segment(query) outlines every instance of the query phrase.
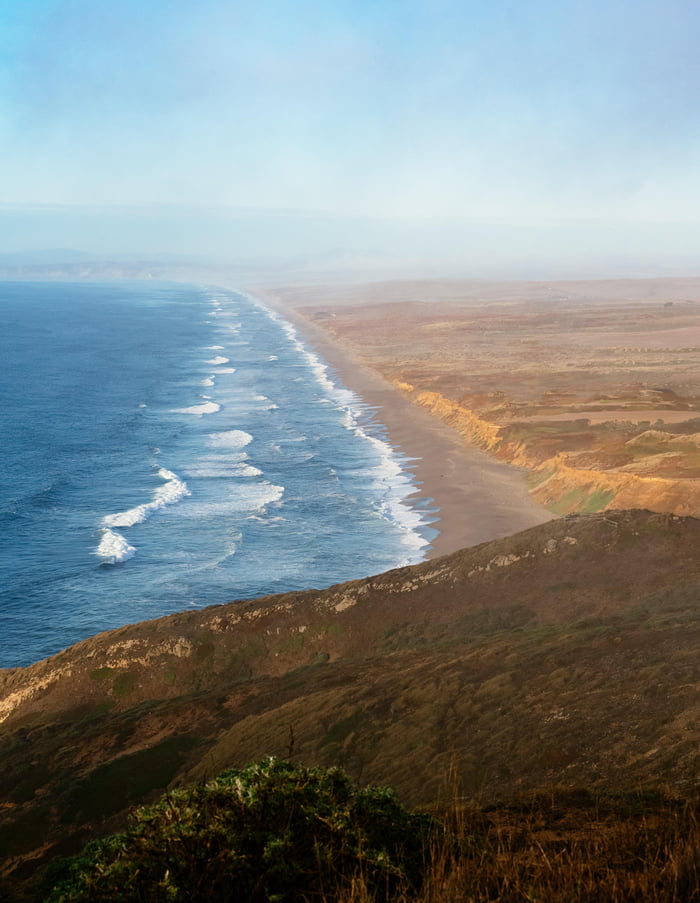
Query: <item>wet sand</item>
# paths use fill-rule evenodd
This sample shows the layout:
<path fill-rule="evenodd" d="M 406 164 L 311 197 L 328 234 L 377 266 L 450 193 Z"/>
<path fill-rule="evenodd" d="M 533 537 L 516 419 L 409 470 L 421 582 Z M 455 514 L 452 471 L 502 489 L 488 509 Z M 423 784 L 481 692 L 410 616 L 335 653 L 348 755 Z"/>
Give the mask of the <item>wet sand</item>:
<path fill-rule="evenodd" d="M 549 520 L 554 516 L 528 496 L 524 471 L 499 461 L 477 448 L 466 445 L 457 432 L 402 396 L 390 383 L 358 361 L 356 357 L 320 327 L 268 294 L 252 292 L 294 324 L 308 345 L 324 359 L 347 387 L 355 391 L 368 404 L 377 410 L 377 418 L 386 428 L 390 443 L 409 458 L 416 459 L 412 467 L 418 488 L 417 498 L 433 501 L 438 519 L 432 526 L 439 531 L 427 555 L 433 558 L 470 546 L 508 535 Z"/>

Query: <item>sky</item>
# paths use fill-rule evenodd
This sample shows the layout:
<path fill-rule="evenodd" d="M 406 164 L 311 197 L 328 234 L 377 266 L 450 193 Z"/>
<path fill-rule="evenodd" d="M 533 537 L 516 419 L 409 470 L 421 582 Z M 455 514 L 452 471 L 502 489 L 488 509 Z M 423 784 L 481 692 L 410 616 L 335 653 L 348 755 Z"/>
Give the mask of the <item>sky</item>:
<path fill-rule="evenodd" d="M 17 250 L 23 242 L 50 240 L 63 211 L 66 224 L 101 216 L 124 222 L 126 210 L 178 212 L 207 221 L 207 236 L 228 217 L 239 223 L 243 212 L 287 218 L 290 212 L 304 212 L 307 222 L 362 223 L 370 245 L 390 222 L 400 231 L 436 223 L 435 235 L 448 232 L 448 223 L 474 223 L 500 224 L 526 255 L 532 225 L 555 241 L 562 222 L 576 235 L 616 236 L 614 250 L 624 256 L 626 240 L 639 253 L 648 246 L 690 254 L 700 235 L 700 4 L 691 0 L 431 0 L 147 0 L 0 0 L 0 249 Z M 95 230 L 71 226 L 63 238 L 96 244 Z M 176 241 L 163 233 L 163 250 L 187 243 L 182 232 Z M 118 241 L 116 228 L 103 230 L 104 241 Z"/>

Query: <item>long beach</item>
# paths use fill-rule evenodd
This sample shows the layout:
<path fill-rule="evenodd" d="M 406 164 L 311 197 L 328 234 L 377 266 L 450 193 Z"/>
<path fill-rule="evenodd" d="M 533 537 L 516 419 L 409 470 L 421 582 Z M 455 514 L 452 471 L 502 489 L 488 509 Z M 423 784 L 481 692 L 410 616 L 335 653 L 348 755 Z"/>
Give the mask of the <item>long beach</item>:
<path fill-rule="evenodd" d="M 433 525 L 439 532 L 427 554 L 431 558 L 514 533 L 551 519 L 553 515 L 528 496 L 524 471 L 499 461 L 480 449 L 466 444 L 457 432 L 406 398 L 384 378 L 366 366 L 319 325 L 305 318 L 293 308 L 280 302 L 272 292 L 254 291 L 256 295 L 295 325 L 302 337 L 331 367 L 346 386 L 354 391 L 369 405 L 377 410 L 377 420 L 385 426 L 389 442 L 408 458 L 415 459 L 412 465 L 421 499 L 432 499 L 439 519 Z"/>

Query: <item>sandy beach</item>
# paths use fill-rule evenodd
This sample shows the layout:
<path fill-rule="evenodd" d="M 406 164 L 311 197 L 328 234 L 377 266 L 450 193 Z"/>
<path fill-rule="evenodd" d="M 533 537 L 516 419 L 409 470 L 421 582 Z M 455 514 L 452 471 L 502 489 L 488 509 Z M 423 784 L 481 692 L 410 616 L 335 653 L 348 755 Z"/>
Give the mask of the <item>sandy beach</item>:
<path fill-rule="evenodd" d="M 422 492 L 441 508 L 441 535 L 435 544 L 434 554 L 510 533 L 547 519 L 549 511 L 561 515 L 617 508 L 645 508 L 663 513 L 700 516 L 700 279 L 661 278 L 652 280 L 609 280 L 539 283 L 482 283 L 450 281 L 401 281 L 350 285 L 300 284 L 266 287 L 261 294 L 296 322 L 305 336 L 336 368 L 344 381 L 379 409 L 393 442 L 409 455 L 422 458 L 417 470 Z M 531 476 L 526 494 L 524 475 L 512 466 L 526 467 Z M 479 451 L 498 448 L 498 460 Z M 398 393 L 406 386 L 414 403 Z"/>
<path fill-rule="evenodd" d="M 418 488 L 418 498 L 432 500 L 438 518 L 432 526 L 439 532 L 432 544 L 427 556 L 433 558 L 470 546 L 511 534 L 551 519 L 553 515 L 527 495 L 524 471 L 499 461 L 477 448 L 468 446 L 455 431 L 401 395 L 390 383 L 368 368 L 324 330 L 269 294 L 258 291 L 253 293 L 295 325 L 301 335 L 335 372 L 343 383 L 377 411 L 377 418 L 387 429 L 388 438 L 394 447 L 414 461 L 412 467 Z"/>

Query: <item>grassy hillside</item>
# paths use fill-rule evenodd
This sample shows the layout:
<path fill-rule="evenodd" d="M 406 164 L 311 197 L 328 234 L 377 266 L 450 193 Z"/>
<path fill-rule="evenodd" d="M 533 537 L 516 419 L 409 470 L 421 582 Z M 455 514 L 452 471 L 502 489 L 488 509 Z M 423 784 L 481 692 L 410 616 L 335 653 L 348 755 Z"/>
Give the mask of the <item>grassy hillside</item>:
<path fill-rule="evenodd" d="M 29 877 L 41 862 L 77 849 L 87 838 L 122 828 L 132 805 L 154 799 L 163 789 L 203 779 L 269 754 L 311 764 L 342 765 L 360 783 L 390 784 L 408 806 L 429 805 L 458 787 L 462 800 L 488 805 L 535 788 L 585 787 L 598 792 L 655 787 L 680 795 L 695 787 L 700 726 L 698 644 L 700 640 L 700 520 L 633 511 L 565 518 L 434 561 L 330 588 L 193 611 L 104 633 L 32 667 L 0 672 L 0 800 L 0 850 L 5 878 Z"/>

